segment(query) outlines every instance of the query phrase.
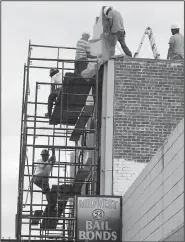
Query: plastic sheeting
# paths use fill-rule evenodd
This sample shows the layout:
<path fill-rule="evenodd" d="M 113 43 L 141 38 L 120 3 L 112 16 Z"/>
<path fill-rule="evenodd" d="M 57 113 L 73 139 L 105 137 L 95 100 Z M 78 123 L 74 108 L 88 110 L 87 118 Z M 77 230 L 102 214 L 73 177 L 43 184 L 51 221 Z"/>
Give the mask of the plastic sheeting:
<path fill-rule="evenodd" d="M 98 71 L 100 67 L 104 62 L 103 58 L 99 58 L 98 57 L 97 62 L 89 62 L 89 63 L 86 69 L 84 71 L 83 70 L 81 74 L 82 78 L 88 79 L 93 77 L 97 74 L 96 73 L 98 67 Z M 95 58 L 94 60 L 96 60 Z"/>

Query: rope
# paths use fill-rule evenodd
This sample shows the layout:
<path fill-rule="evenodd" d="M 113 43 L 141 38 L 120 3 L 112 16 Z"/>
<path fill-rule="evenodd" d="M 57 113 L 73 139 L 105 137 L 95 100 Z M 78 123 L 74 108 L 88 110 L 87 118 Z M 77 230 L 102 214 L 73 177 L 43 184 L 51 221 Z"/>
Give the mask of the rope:
<path fill-rule="evenodd" d="M 120 48 L 118 44 L 116 44 L 116 48 L 117 46 L 121 54 L 124 54 L 122 50 Z"/>

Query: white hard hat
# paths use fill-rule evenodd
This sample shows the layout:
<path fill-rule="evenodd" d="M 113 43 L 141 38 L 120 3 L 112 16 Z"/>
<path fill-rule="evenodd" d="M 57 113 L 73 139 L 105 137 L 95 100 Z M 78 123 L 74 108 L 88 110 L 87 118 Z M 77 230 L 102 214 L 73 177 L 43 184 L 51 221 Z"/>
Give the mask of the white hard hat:
<path fill-rule="evenodd" d="M 86 31 L 85 31 L 81 34 L 84 35 L 89 35 L 90 37 L 90 33 Z"/>
<path fill-rule="evenodd" d="M 172 24 L 171 27 L 171 29 L 180 29 L 180 26 L 177 24 Z"/>
<path fill-rule="evenodd" d="M 112 7 L 108 6 L 106 6 L 103 11 L 106 16 L 107 11 L 110 9 L 112 9 Z"/>

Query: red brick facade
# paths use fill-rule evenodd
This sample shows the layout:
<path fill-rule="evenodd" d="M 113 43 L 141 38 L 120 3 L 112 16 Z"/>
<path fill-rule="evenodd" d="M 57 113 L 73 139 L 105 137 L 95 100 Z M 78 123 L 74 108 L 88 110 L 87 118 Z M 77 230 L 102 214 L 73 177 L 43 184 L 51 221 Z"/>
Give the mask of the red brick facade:
<path fill-rule="evenodd" d="M 177 125 L 184 115 L 184 62 L 178 61 L 170 61 L 164 60 L 119 58 L 115 60 L 115 79 L 114 102 L 114 149 L 113 153 L 114 159 L 124 159 L 139 162 L 147 162 L 149 161 L 171 132 Z"/>

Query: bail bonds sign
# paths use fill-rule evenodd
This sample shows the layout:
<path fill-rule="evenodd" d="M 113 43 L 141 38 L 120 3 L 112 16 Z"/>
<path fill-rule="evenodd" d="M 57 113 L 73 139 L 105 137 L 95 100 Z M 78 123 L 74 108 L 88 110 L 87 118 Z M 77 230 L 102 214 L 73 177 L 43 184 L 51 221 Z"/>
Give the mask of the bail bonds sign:
<path fill-rule="evenodd" d="M 76 224 L 77 231 L 76 236 L 76 240 L 79 242 L 86 241 L 84 242 L 91 241 L 93 242 L 98 241 L 109 242 L 113 241 L 118 242 L 122 241 L 121 238 L 122 231 L 121 214 L 122 208 L 121 199 L 123 198 L 116 196 L 76 196 L 76 213 L 77 217 Z"/>

